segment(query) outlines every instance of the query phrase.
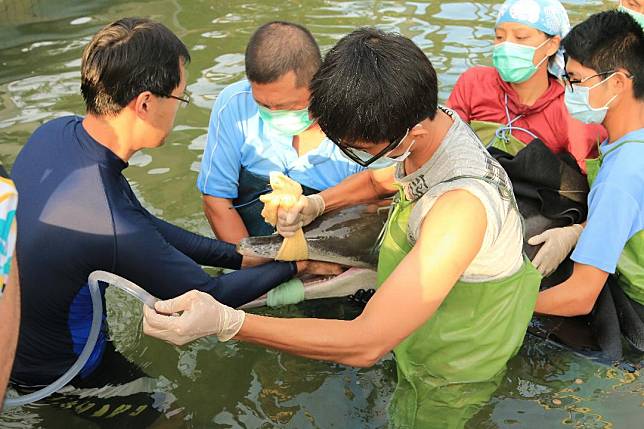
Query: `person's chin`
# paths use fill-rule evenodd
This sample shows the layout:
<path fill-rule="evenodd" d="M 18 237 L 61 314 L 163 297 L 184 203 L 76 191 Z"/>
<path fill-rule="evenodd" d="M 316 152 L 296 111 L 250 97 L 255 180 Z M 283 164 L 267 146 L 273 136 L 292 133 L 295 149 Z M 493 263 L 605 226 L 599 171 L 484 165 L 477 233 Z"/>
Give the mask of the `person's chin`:
<path fill-rule="evenodd" d="M 159 140 L 157 143 L 150 146 L 152 148 L 157 148 L 163 146 L 166 142 L 167 136 Z"/>

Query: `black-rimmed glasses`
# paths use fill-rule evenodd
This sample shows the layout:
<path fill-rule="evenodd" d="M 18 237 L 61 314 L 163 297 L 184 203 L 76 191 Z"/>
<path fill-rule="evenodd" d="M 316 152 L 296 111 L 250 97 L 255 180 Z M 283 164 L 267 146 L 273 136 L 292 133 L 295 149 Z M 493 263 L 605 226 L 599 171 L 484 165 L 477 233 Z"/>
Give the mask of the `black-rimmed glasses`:
<path fill-rule="evenodd" d="M 180 101 L 186 104 L 187 106 L 190 102 L 190 99 L 188 95 L 186 94 L 185 98 L 179 97 L 172 95 L 167 95 L 167 97 L 175 99 Z"/>
<path fill-rule="evenodd" d="M 368 152 L 364 150 L 351 147 L 344 144 L 339 140 L 331 139 L 334 144 L 350 159 L 360 165 L 366 167 L 378 160 L 388 152 L 394 150 L 404 139 L 407 135 L 408 131 L 401 137 L 390 141 L 390 143 L 382 150 L 375 155 L 372 155 Z"/>
<path fill-rule="evenodd" d="M 186 104 L 183 105 L 186 106 L 190 103 L 190 95 L 186 92 L 183 97 L 179 97 L 171 94 L 157 94 L 162 97 L 171 98 L 179 101 Z"/>
<path fill-rule="evenodd" d="M 574 91 L 574 85 L 576 85 L 587 82 L 589 80 L 595 77 L 602 77 L 610 74 L 615 73 L 615 70 L 608 70 L 610 71 L 601 72 L 594 75 L 590 76 L 580 79 L 571 79 L 567 72 L 562 77 L 564 83 L 568 89 L 572 92 Z"/>

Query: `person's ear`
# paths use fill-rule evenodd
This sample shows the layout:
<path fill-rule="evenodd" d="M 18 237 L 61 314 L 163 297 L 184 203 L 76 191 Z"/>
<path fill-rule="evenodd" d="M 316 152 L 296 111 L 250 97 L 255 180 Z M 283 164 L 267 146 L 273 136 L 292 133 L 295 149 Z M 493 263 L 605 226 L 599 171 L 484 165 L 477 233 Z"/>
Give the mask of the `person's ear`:
<path fill-rule="evenodd" d="M 547 51 L 546 52 L 548 57 L 552 56 L 553 55 L 559 50 L 561 42 L 561 37 L 559 36 L 553 36 L 552 38 L 551 36 L 549 43 L 545 46 L 547 47 Z"/>
<path fill-rule="evenodd" d="M 613 77 L 609 83 L 611 92 L 618 95 L 623 93 L 629 86 L 629 82 L 632 80 L 627 76 L 629 75 L 627 71 L 618 69 L 616 74 Z"/>
<path fill-rule="evenodd" d="M 429 133 L 422 123 L 419 123 L 412 127 L 409 133 L 412 138 L 414 139 L 421 138 L 425 136 Z"/>
<path fill-rule="evenodd" d="M 141 117 L 145 117 L 149 114 L 152 103 L 155 101 L 153 94 L 149 91 L 144 91 L 137 96 L 131 103 L 133 104 L 133 108 L 137 116 Z"/>

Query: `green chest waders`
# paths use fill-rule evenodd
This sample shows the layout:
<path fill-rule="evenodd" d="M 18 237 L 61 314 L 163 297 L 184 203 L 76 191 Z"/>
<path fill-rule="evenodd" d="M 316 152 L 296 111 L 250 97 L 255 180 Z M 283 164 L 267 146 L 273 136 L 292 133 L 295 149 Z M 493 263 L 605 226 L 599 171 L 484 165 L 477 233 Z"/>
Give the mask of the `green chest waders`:
<path fill-rule="evenodd" d="M 619 285 L 623 288 L 624 292 L 628 297 L 644 306 L 644 230 L 641 230 L 631 237 L 627 242 L 621 255 L 617 265 L 617 276 Z M 598 174 L 604 158 L 611 152 L 625 144 L 632 143 L 644 143 L 642 140 L 628 140 L 617 144 L 605 152 L 596 159 L 586 159 L 587 175 L 590 186 L 592 186 Z"/>
<path fill-rule="evenodd" d="M 459 428 L 487 402 L 500 383 L 508 360 L 518 352 L 534 309 L 541 276 L 526 258 L 521 270 L 505 279 L 476 283 L 458 281 L 433 316 L 394 349 L 397 365 L 398 382 L 390 406 L 390 419 L 393 427 L 416 428 Z M 407 236 L 408 222 L 414 203 L 407 200 L 401 191 L 388 221 L 384 239 L 381 247 L 378 268 L 378 285 L 382 284 L 411 249 Z"/>

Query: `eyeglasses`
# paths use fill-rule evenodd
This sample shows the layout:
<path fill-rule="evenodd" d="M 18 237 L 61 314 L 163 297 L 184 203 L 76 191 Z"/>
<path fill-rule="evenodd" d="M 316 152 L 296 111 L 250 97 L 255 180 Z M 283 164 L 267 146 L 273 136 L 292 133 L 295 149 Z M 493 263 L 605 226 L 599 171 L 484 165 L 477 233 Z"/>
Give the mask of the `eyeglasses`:
<path fill-rule="evenodd" d="M 402 141 L 406 137 L 408 132 L 407 132 L 401 137 L 390 141 L 390 143 L 382 150 L 375 155 L 372 155 L 366 151 L 348 146 L 342 143 L 339 139 L 337 140 L 331 139 L 334 144 L 350 159 L 360 165 L 366 167 L 378 160 L 388 152 L 396 148 Z"/>
<path fill-rule="evenodd" d="M 602 77 L 611 74 L 615 72 L 614 70 L 608 70 L 610 71 L 601 72 L 594 75 L 590 76 L 580 79 L 571 79 L 567 72 L 563 74 L 563 79 L 564 83 L 568 89 L 572 92 L 574 91 L 574 86 L 585 82 L 595 77 Z"/>
<path fill-rule="evenodd" d="M 185 97 L 180 97 L 172 95 L 173 94 L 157 94 L 162 97 L 171 98 L 179 101 L 183 103 L 186 103 L 182 106 L 187 106 L 190 102 L 190 95 L 186 92 L 185 91 L 184 96 Z"/>

